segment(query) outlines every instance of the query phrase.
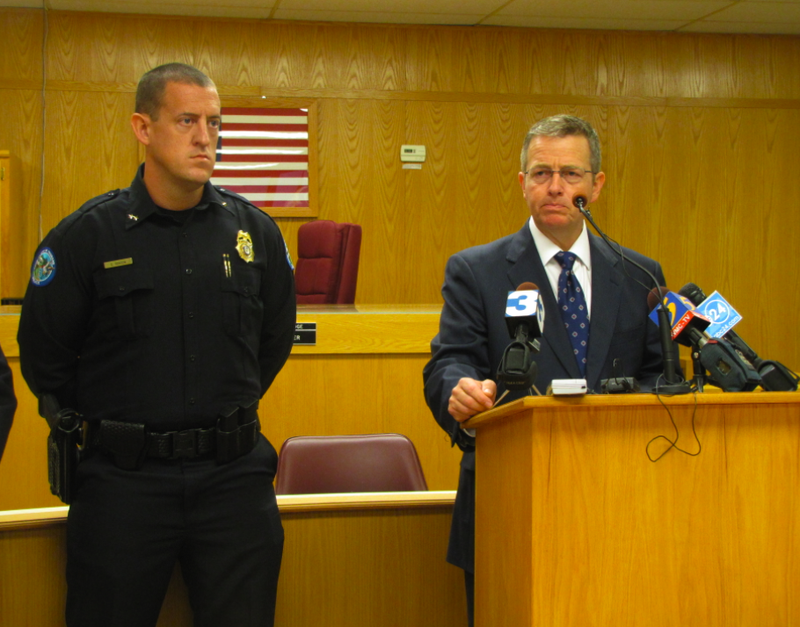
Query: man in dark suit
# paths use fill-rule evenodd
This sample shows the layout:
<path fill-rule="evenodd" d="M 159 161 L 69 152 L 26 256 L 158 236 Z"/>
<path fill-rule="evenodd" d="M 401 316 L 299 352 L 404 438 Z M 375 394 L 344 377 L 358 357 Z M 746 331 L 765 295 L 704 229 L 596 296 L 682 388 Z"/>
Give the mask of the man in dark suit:
<path fill-rule="evenodd" d="M 663 368 L 656 326 L 649 321 L 647 297 L 653 282 L 646 273 L 622 259 L 598 237 L 590 235 L 573 200 L 580 194 L 591 203 L 598 198 L 604 183 L 599 140 L 592 126 L 578 117 L 559 115 L 540 121 L 531 128 L 523 144 L 519 182 L 532 216 L 518 233 L 458 253 L 448 260 L 443 288 L 444 303 L 439 334 L 431 342 L 432 358 L 423 371 L 426 400 L 439 424 L 464 451 L 447 558 L 450 563 L 465 569 L 470 626 L 472 622 L 473 591 L 475 454 L 473 435 L 462 429 L 460 423 L 492 406 L 503 390 L 494 380 L 501 357 L 510 340 L 504 319 L 507 294 L 525 282 L 537 284 L 546 310 L 540 353 L 534 356 L 539 370 L 534 385 L 544 392 L 553 379 L 586 379 L 589 390 L 598 390 L 600 380 L 618 374 L 637 378 L 644 388 L 654 385 Z M 563 320 L 561 309 L 568 307 L 557 296 L 568 288 L 580 299 L 578 315 L 586 317 L 581 334 L 567 329 L 569 320 Z M 625 248 L 624 257 L 648 268 L 662 286 L 665 282 L 659 263 Z M 562 267 L 563 251 L 574 256 L 574 266 Z M 503 398 L 503 403 L 524 396 L 525 392 L 512 392 Z"/>
<path fill-rule="evenodd" d="M 12 373 L 1 348 L 0 349 L 0 460 L 2 458 L 7 439 L 13 422 L 13 418 L 17 407 L 17 402 L 14 390 Z"/>

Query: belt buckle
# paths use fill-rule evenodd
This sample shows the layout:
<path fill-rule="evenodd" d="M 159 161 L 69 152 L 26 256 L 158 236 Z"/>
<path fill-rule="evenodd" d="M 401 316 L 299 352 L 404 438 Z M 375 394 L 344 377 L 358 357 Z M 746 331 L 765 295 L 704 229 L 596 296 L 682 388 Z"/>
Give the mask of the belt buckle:
<path fill-rule="evenodd" d="M 197 452 L 197 430 L 193 429 L 175 432 L 173 433 L 173 458 L 191 458 L 196 456 Z"/>

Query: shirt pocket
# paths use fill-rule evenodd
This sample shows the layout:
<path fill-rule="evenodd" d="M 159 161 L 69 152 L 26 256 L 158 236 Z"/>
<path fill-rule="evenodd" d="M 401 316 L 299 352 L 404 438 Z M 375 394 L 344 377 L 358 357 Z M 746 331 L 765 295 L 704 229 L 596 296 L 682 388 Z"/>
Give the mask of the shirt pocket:
<path fill-rule="evenodd" d="M 99 270 L 94 273 L 94 281 L 99 303 L 96 313 L 96 323 L 105 336 L 129 340 L 150 336 L 153 326 L 153 302 L 154 280 L 152 272 L 143 267 L 124 266 Z"/>
<path fill-rule="evenodd" d="M 236 337 L 243 337 L 249 340 L 259 340 L 263 313 L 263 305 L 260 295 L 262 272 L 259 268 L 237 264 L 233 269 L 223 273 L 221 284 L 223 307 L 223 328 L 228 335 Z"/>

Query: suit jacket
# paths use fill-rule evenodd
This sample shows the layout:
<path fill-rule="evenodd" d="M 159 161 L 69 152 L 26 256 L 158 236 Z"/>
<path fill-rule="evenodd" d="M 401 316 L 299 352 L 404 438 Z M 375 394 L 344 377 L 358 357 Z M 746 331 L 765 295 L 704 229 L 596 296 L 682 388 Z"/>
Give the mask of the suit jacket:
<path fill-rule="evenodd" d="M 1 348 L 0 349 L 0 460 L 2 458 L 6 442 L 12 425 L 13 419 L 17 405 L 17 402 L 14 391 L 12 374 Z"/>
<path fill-rule="evenodd" d="M 464 452 L 462 460 L 447 561 L 472 572 L 474 552 L 474 441 L 448 412 L 448 401 L 452 390 L 461 377 L 494 380 L 503 352 L 511 340 L 504 319 L 507 294 L 526 281 L 539 285 L 545 309 L 545 317 L 540 353 L 534 357 L 539 369 L 535 385 L 543 394 L 553 379 L 582 378 L 552 290 L 527 223 L 519 232 L 488 244 L 468 249 L 452 256 L 447 263 L 443 289 L 444 305 L 440 320 L 440 332 L 431 342 L 432 358 L 423 371 L 426 400 L 438 422 Z M 654 385 L 662 370 L 661 352 L 656 325 L 649 320 L 648 294 L 653 285 L 652 278 L 631 264 L 624 261 L 599 238 L 590 234 L 592 277 L 592 299 L 586 377 L 589 390 L 598 390 L 600 380 L 614 375 L 613 364 L 618 358 L 620 375 L 637 377 L 644 390 Z M 665 284 L 660 264 L 626 248 L 622 248 L 625 257 L 647 267 L 661 285 Z M 503 403 L 525 396 L 526 392 L 511 392 Z M 498 383 L 498 397 L 505 390 Z"/>

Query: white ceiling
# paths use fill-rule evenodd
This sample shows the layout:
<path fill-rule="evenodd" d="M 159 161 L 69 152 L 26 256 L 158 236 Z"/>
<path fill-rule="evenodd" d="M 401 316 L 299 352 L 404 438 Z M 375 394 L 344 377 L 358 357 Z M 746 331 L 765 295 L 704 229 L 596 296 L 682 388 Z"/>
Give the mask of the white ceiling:
<path fill-rule="evenodd" d="M 565 2 L 554 0 L 0 0 L 0 7 L 46 8 L 53 10 L 248 18 L 259 19 L 407 24 L 474 25 L 549 28 L 571 28 L 654 31 L 774 34 L 800 34 L 800 0 L 569 0 Z"/>

